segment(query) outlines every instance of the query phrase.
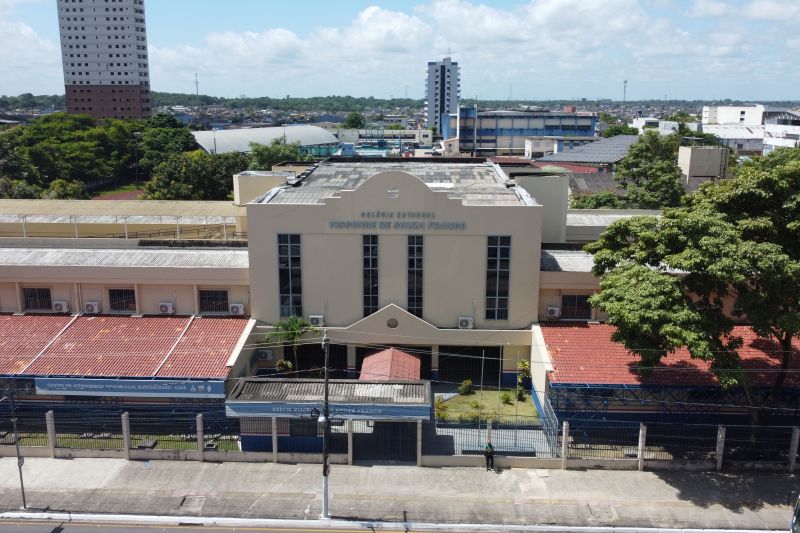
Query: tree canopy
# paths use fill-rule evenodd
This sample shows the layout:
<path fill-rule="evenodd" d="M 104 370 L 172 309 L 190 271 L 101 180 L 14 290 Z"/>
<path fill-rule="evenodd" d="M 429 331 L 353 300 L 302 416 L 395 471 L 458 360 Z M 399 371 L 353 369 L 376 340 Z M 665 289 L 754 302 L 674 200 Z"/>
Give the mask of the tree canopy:
<path fill-rule="evenodd" d="M 607 127 L 602 133 L 602 137 L 608 138 L 620 135 L 638 135 L 639 131 L 637 128 L 631 127 L 626 124 L 614 124 Z"/>
<path fill-rule="evenodd" d="M 353 111 L 347 115 L 345 119 L 341 124 L 341 128 L 352 129 L 363 129 L 365 126 L 365 121 L 363 116 L 359 112 Z"/>
<path fill-rule="evenodd" d="M 618 328 L 613 338 L 641 357 L 642 367 L 653 367 L 666 355 L 684 346 L 694 358 L 706 360 L 724 387 L 741 387 L 747 399 L 752 423 L 765 423 L 778 398 L 790 368 L 793 338 L 800 336 L 800 154 L 800 149 L 782 149 L 743 166 L 735 178 L 705 184 L 680 208 L 665 210 L 660 220 L 652 217 L 638 217 L 615 222 L 586 250 L 595 255 L 595 275 L 600 276 L 600 292 L 591 299 L 592 305 L 608 313 L 609 322 Z M 743 366 L 739 351 L 744 341 L 733 330 L 735 318 L 747 319 L 756 335 L 772 344 L 773 372 L 763 373 L 772 382 L 766 391 L 754 389 L 750 373 Z"/>
<path fill-rule="evenodd" d="M 250 158 L 244 153 L 209 154 L 199 150 L 191 152 L 179 153 L 170 155 L 154 169 L 152 179 L 145 184 L 146 198 L 156 200 L 225 200 L 230 198 L 232 193 L 231 176 L 248 168 Z"/>
<path fill-rule="evenodd" d="M 679 180 L 681 173 L 677 163 L 678 148 L 680 144 L 680 137 L 676 134 L 664 136 L 654 131 L 647 131 L 630 148 L 627 156 L 616 165 L 615 176 L 620 189 L 625 190 L 628 203 L 631 207 L 649 209 L 678 206 L 686 190 Z"/>
<path fill-rule="evenodd" d="M 570 207 L 574 209 L 624 209 L 626 204 L 624 200 L 610 191 L 602 191 L 597 193 L 585 195 L 573 198 L 570 203 Z"/>
<path fill-rule="evenodd" d="M 251 143 L 251 147 L 249 168 L 253 170 L 271 170 L 273 165 L 285 161 L 300 161 L 312 159 L 301 154 L 299 143 L 287 143 L 284 138 L 277 138 L 272 140 L 271 144 L 267 145 L 255 143 Z"/>

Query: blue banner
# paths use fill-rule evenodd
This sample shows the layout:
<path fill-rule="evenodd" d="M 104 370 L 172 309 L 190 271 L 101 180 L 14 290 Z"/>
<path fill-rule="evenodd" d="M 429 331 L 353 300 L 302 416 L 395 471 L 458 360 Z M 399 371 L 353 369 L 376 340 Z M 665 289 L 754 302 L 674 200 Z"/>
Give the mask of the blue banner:
<path fill-rule="evenodd" d="M 352 404 L 330 403 L 331 418 L 369 420 L 431 420 L 431 408 L 429 404 L 421 405 L 385 404 Z M 249 402 L 231 401 L 226 403 L 226 416 L 231 417 L 269 417 L 292 418 L 308 418 L 311 414 L 312 408 L 322 412 L 322 403 L 318 404 L 271 402 Z"/>
<path fill-rule="evenodd" d="M 120 379 L 67 378 L 35 378 L 35 384 L 37 395 L 66 395 L 132 397 L 171 397 L 194 398 L 225 398 L 225 382 L 220 380 L 213 381 L 199 380 L 144 380 Z"/>

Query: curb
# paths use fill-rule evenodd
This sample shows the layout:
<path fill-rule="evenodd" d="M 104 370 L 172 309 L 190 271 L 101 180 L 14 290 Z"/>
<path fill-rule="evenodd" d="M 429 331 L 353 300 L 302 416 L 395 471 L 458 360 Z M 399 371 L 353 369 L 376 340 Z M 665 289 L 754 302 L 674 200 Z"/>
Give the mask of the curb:
<path fill-rule="evenodd" d="M 2 512 L 0 516 L 0 520 L 54 521 L 72 523 L 133 524 L 160 526 L 201 526 L 290 528 L 323 528 L 360 529 L 366 531 L 487 531 L 512 531 L 560 533 L 740 533 L 754 530 L 641 527 L 581 526 L 498 524 L 469 524 L 414 522 L 392 522 L 331 519 L 298 520 L 280 519 L 255 519 L 216 517 L 205 517 L 104 514 L 83 514 L 36 512 Z M 786 533 L 786 530 L 765 530 L 759 530 L 765 533 Z"/>

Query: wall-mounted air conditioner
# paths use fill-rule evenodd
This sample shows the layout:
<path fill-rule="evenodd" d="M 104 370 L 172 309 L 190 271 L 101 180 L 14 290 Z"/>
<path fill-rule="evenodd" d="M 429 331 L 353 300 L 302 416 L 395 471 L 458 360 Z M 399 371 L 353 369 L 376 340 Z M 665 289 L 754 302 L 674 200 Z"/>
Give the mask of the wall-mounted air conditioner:
<path fill-rule="evenodd" d="M 324 315 L 310 315 L 309 317 L 309 321 L 313 327 L 323 327 L 325 324 L 325 319 Z"/>
<path fill-rule="evenodd" d="M 88 301 L 84 303 L 84 314 L 96 314 L 100 313 L 100 303 L 96 301 Z"/>
<path fill-rule="evenodd" d="M 560 307 L 556 306 L 549 306 L 547 307 L 546 316 L 548 318 L 559 318 L 561 310 Z"/>
<path fill-rule="evenodd" d="M 474 329 L 474 318 L 471 316 L 460 316 L 458 319 L 458 329 Z"/>
<path fill-rule="evenodd" d="M 66 301 L 54 301 L 53 304 L 53 311 L 56 313 L 68 313 L 69 311 L 69 303 Z"/>
<path fill-rule="evenodd" d="M 235 303 L 229 305 L 229 314 L 237 316 L 241 316 L 245 314 L 245 307 L 243 304 Z"/>
<path fill-rule="evenodd" d="M 171 302 L 161 302 L 157 305 L 159 306 L 159 311 L 158 309 L 159 314 L 170 314 L 168 315 L 174 314 L 175 310 L 174 309 L 174 304 Z"/>

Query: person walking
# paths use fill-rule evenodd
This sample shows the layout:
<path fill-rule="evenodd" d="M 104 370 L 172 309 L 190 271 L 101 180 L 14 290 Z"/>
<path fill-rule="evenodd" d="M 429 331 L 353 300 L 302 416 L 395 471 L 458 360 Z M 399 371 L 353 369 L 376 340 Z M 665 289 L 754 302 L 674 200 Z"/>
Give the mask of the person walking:
<path fill-rule="evenodd" d="M 494 469 L 494 448 L 490 439 L 486 444 L 484 451 L 485 458 L 486 462 L 486 470 L 488 471 Z"/>

